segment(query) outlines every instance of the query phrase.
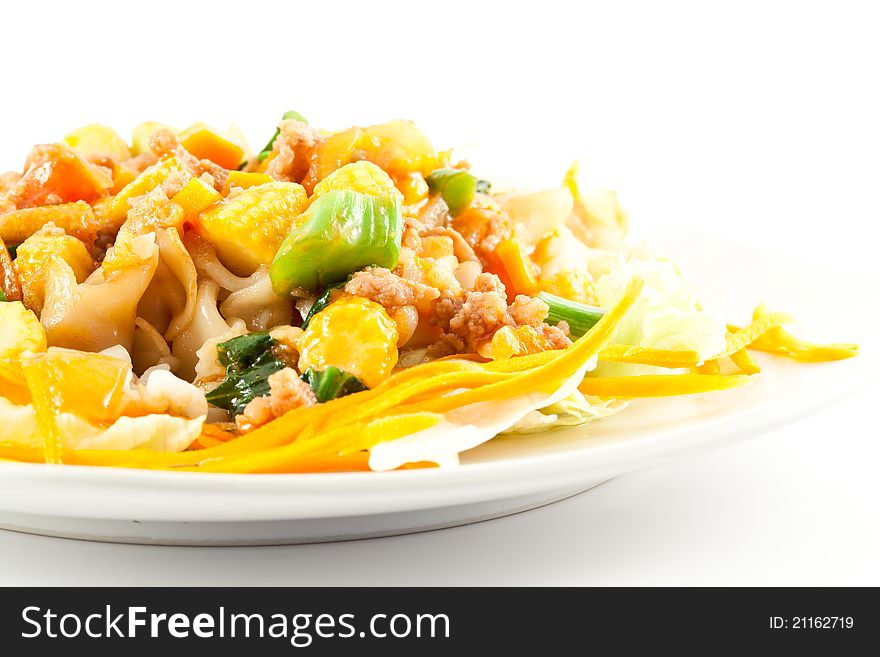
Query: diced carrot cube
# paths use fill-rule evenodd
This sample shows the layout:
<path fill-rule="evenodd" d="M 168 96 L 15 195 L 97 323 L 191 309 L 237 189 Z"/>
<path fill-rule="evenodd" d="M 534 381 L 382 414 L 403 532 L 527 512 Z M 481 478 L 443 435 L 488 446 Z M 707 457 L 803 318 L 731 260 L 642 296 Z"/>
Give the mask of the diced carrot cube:
<path fill-rule="evenodd" d="M 181 136 L 181 145 L 198 159 L 208 159 L 227 169 L 236 169 L 241 163 L 245 152 L 241 147 L 205 128 L 201 128 L 192 132 L 186 131 Z"/>
<path fill-rule="evenodd" d="M 186 221 L 192 221 L 196 219 L 200 213 L 213 205 L 221 199 L 220 195 L 214 188 L 198 178 L 192 177 L 180 191 L 171 198 L 171 201 L 180 205 L 184 211 L 184 216 Z"/>

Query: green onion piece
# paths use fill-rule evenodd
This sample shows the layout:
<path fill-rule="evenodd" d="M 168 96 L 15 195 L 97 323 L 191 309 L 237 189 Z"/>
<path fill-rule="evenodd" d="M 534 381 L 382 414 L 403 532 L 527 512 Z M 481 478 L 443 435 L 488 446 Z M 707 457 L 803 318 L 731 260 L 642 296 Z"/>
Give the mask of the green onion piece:
<path fill-rule="evenodd" d="M 0 289 L 0 302 L 4 302 L 7 301 L 6 297 L 2 289 Z"/>
<path fill-rule="evenodd" d="M 19 244 L 16 244 L 12 245 L 7 245 L 7 249 L 9 253 L 12 260 L 15 260 L 17 256 L 17 248 L 21 245 Z"/>
<path fill-rule="evenodd" d="M 267 332 L 255 332 L 235 337 L 217 345 L 217 354 L 218 360 L 228 371 L 238 372 L 250 366 L 274 345 L 274 341 Z"/>
<path fill-rule="evenodd" d="M 588 332 L 602 317 L 606 313 L 604 309 L 568 300 L 542 291 L 537 297 L 549 306 L 549 312 L 545 321 L 549 324 L 554 325 L 560 321 L 567 321 L 572 336 L 579 337 Z"/>
<path fill-rule="evenodd" d="M 355 376 L 334 366 L 330 366 L 320 372 L 310 368 L 300 377 L 310 385 L 315 394 L 318 403 L 322 403 L 357 392 L 368 389 Z"/>
<path fill-rule="evenodd" d="M 432 192 L 439 193 L 448 207 L 450 212 L 454 216 L 460 214 L 471 204 L 477 187 L 478 179 L 466 170 L 444 168 L 435 170 L 426 178 L 429 188 Z"/>
<path fill-rule="evenodd" d="M 275 141 L 280 134 L 280 128 L 276 128 L 275 132 L 267 144 L 256 157 L 257 161 L 263 161 L 272 151 Z M 307 124 L 308 122 L 301 114 L 293 110 L 288 110 L 282 116 L 282 120 L 294 119 Z"/>
<path fill-rule="evenodd" d="M 214 406 L 228 410 L 234 415 L 241 414 L 248 403 L 256 397 L 270 395 L 270 387 L 268 381 L 269 376 L 287 366 L 284 362 L 276 358 L 271 351 L 267 351 L 253 362 L 249 367 L 237 372 L 229 372 L 221 384 L 206 394 L 207 401 Z"/>
<path fill-rule="evenodd" d="M 217 407 L 226 409 L 235 415 L 241 414 L 248 403 L 256 397 L 270 395 L 268 377 L 288 365 L 275 356 L 272 349 L 276 342 L 266 333 L 252 333 L 236 337 L 217 345 L 217 359 L 226 369 L 226 376 L 223 382 L 205 395 L 208 402 Z"/>

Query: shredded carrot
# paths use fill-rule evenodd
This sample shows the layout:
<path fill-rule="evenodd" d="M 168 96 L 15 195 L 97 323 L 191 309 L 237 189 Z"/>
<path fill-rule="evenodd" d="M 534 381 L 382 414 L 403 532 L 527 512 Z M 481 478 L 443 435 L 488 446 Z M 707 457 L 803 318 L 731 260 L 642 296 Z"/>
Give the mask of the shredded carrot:
<path fill-rule="evenodd" d="M 729 355 L 746 347 L 770 330 L 788 323 L 794 322 L 791 317 L 782 313 L 772 313 L 756 317 L 754 321 L 746 327 L 733 333 L 728 333 L 726 337 L 726 347 L 724 352 L 718 356 Z"/>
<path fill-rule="evenodd" d="M 782 328 L 781 324 L 766 331 L 749 344 L 752 349 L 758 350 L 785 356 L 801 362 L 821 362 L 845 359 L 858 355 L 859 350 L 858 345 L 850 343 L 817 344 L 800 340 L 790 333 Z M 775 315 L 766 311 L 763 306 L 758 306 L 753 313 L 753 325 Z M 728 330 L 734 334 L 738 334 L 747 329 L 739 329 L 734 326 L 728 326 Z"/>
<path fill-rule="evenodd" d="M 709 375 L 719 375 L 721 371 L 718 359 L 717 358 L 708 360 L 694 368 L 694 372 L 698 374 Z"/>
<path fill-rule="evenodd" d="M 10 442 L 0 442 L 0 459 L 6 460 L 37 463 L 44 462 L 44 454 L 42 448 Z"/>
<path fill-rule="evenodd" d="M 302 438 L 290 444 L 253 453 L 204 462 L 195 469 L 208 472 L 288 472 L 301 471 L 302 463 L 317 460 L 329 460 L 363 452 L 379 442 L 398 438 L 432 426 L 440 420 L 440 415 L 428 413 L 412 413 L 374 419 L 368 422 L 356 423 L 342 423 L 338 426 L 318 433 L 307 439 Z"/>
<path fill-rule="evenodd" d="M 687 374 L 671 375 L 652 375 L 609 377 L 586 377 L 579 387 L 582 394 L 606 398 L 623 398 L 656 397 L 686 395 L 724 390 L 744 385 L 750 381 L 750 377 L 746 375 Z"/>
<path fill-rule="evenodd" d="M 483 366 L 484 370 L 498 372 L 520 372 L 546 364 L 558 356 L 560 352 L 559 350 L 549 350 L 540 353 L 487 362 Z"/>
<path fill-rule="evenodd" d="M 729 356 L 732 362 L 745 374 L 758 374 L 761 370 L 759 366 L 749 353 L 747 347 L 729 354 Z"/>
<path fill-rule="evenodd" d="M 831 344 L 817 344 L 799 340 L 782 328 L 774 328 L 750 344 L 751 349 L 785 356 L 801 362 L 823 362 L 847 359 L 858 355 L 859 351 L 858 345 L 849 343 Z"/>
<path fill-rule="evenodd" d="M 99 450 L 62 448 L 60 452 L 60 462 L 69 465 L 83 465 L 148 469 L 156 467 L 149 457 L 156 456 L 170 456 L 170 453 L 162 453 L 145 450 Z M 0 442 L 0 458 L 24 462 L 37 463 L 46 463 L 44 447 L 37 447 L 20 443 Z"/>
<path fill-rule="evenodd" d="M 437 463 L 430 461 L 420 461 L 418 462 L 408 463 L 401 466 L 398 470 L 423 469 L 430 468 L 434 468 L 439 467 Z"/>
<path fill-rule="evenodd" d="M 215 424 L 209 424 L 204 424 L 200 435 L 196 440 L 188 449 L 195 450 L 216 446 L 231 440 L 238 438 L 238 434 L 229 431 Z"/>
<path fill-rule="evenodd" d="M 779 313 L 769 313 L 761 305 L 754 310 L 752 323 L 743 328 L 728 325 L 728 336 L 727 353 L 731 354 L 747 346 L 752 349 L 782 355 L 803 362 L 822 362 L 850 358 L 858 354 L 858 345 L 849 343 L 831 344 L 817 344 L 800 340 L 781 327 L 793 321 L 788 315 Z"/>
<path fill-rule="evenodd" d="M 700 356 L 696 351 L 656 349 L 634 346 L 613 344 L 606 347 L 599 353 L 599 360 L 614 362 L 650 365 L 669 368 L 683 368 L 696 367 L 700 360 Z"/>

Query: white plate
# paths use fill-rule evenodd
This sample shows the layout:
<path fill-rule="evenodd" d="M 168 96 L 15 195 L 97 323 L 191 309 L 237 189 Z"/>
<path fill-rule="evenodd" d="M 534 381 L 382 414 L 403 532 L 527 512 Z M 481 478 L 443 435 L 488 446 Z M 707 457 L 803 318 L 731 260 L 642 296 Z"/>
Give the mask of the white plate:
<path fill-rule="evenodd" d="M 142 543 L 247 545 L 330 541 L 413 532 L 474 522 L 540 506 L 587 489 L 611 477 L 715 449 L 765 432 L 828 404 L 865 384 L 876 369 L 870 344 L 864 345 L 861 357 L 837 363 L 804 365 L 770 357 L 760 359 L 765 370 L 750 387 L 692 397 L 636 401 L 625 412 L 594 424 L 536 435 L 497 439 L 466 454 L 459 468 L 373 473 L 276 475 L 232 475 L 159 472 L 118 469 L 0 463 L 0 528 L 87 539 Z M 821 273 L 816 268 L 702 236 L 677 234 L 654 237 L 660 252 L 672 255 L 697 282 L 704 299 L 727 320 L 745 322 L 754 303 L 765 299 L 772 307 L 795 314 L 818 337 L 842 341 L 863 340 L 877 324 L 876 291 L 869 292 L 863 282 Z"/>

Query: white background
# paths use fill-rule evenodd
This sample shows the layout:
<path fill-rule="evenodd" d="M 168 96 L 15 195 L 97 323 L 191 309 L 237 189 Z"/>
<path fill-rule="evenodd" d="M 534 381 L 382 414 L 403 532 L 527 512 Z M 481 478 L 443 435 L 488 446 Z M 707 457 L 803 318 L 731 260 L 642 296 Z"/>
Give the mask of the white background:
<path fill-rule="evenodd" d="M 399 117 L 415 119 L 441 147 L 459 146 L 478 171 L 500 171 L 536 185 L 555 183 L 573 158 L 579 158 L 589 183 L 617 188 L 636 225 L 680 225 L 777 250 L 876 282 L 880 212 L 880 99 L 876 86 L 880 47 L 873 2 L 648 3 L 470 2 L 414 3 L 250 2 L 21 4 L 4 10 L 0 168 L 19 168 L 31 144 L 56 140 L 73 127 L 95 121 L 111 124 L 124 134 L 142 120 L 159 120 L 181 127 L 200 119 L 222 127 L 234 120 L 260 148 L 281 111 L 297 108 L 319 127 L 338 128 Z M 736 448 L 614 480 L 586 494 L 537 511 L 473 526 L 412 536 L 342 544 L 294 547 L 203 549 L 100 545 L 0 532 L 1 584 L 880 584 L 880 483 L 876 386 L 833 408 Z M 830 298 L 815 300 L 834 314 L 845 312 Z"/>

